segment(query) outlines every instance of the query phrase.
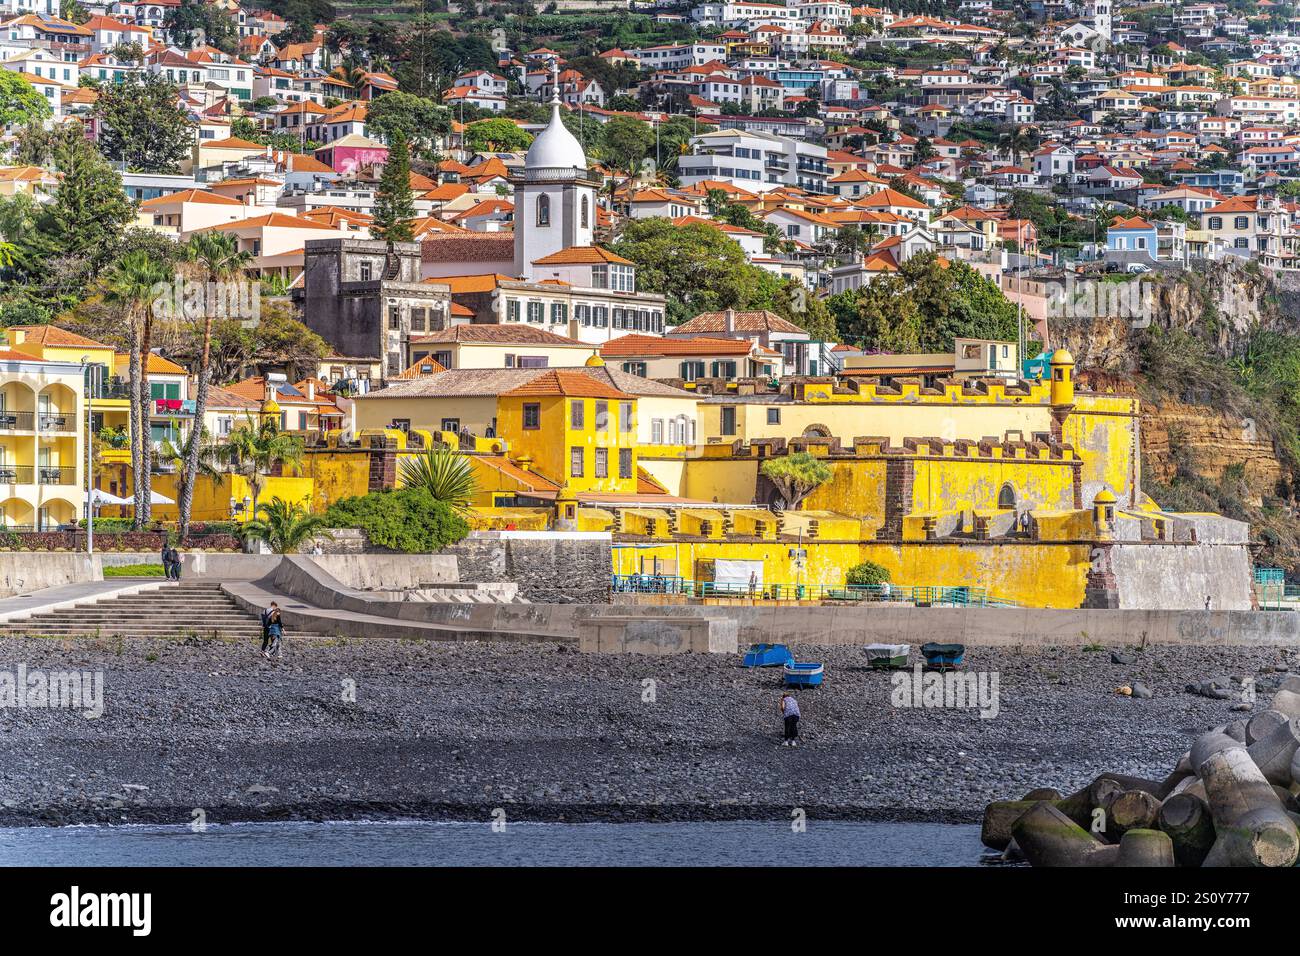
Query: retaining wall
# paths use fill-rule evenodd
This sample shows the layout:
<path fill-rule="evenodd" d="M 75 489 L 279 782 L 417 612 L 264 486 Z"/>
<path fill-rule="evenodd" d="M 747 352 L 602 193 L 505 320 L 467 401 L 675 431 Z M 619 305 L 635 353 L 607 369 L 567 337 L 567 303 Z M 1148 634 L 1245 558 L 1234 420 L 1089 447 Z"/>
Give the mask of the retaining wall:
<path fill-rule="evenodd" d="M 608 602 L 611 573 L 611 536 L 606 533 L 527 532 L 474 532 L 459 543 L 446 549 L 444 553 L 457 556 L 462 580 L 471 581 L 508 581 L 517 583 L 520 597 L 528 601 L 547 604 L 604 603 Z"/>

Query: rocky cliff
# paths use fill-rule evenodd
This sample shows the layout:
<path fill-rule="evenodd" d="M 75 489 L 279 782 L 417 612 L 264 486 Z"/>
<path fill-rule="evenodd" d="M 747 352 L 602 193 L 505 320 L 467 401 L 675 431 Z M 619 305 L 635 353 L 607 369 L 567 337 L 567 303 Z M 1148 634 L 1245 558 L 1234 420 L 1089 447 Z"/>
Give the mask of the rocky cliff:
<path fill-rule="evenodd" d="M 1175 510 L 1213 510 L 1251 522 L 1258 563 L 1283 565 L 1300 580 L 1300 554 L 1293 487 L 1298 470 L 1293 433 L 1276 403 L 1252 392 L 1249 368 L 1262 332 L 1300 339 L 1300 278 L 1271 276 L 1252 264 L 1230 261 L 1199 271 L 1149 277 L 1112 276 L 1081 282 L 1063 278 L 1052 286 L 1049 326 L 1054 346 L 1064 345 L 1075 354 L 1080 384 L 1093 390 L 1137 393 L 1142 399 L 1143 489 L 1163 506 Z"/>

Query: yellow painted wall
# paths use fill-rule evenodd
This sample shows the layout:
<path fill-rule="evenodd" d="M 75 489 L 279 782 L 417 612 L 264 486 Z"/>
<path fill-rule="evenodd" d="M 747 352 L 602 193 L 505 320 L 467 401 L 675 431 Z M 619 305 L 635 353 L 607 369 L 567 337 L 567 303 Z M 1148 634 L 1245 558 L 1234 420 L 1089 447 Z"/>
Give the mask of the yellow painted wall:
<path fill-rule="evenodd" d="M 426 397 L 404 398 L 373 398 L 362 396 L 355 399 L 357 431 L 386 428 L 394 419 L 408 419 L 414 429 L 439 430 L 443 419 L 451 418 L 459 419 L 462 428 L 476 435 L 484 435 L 497 413 L 497 401 L 495 397 Z"/>
<path fill-rule="evenodd" d="M 215 481 L 200 477 L 195 486 L 191 517 L 193 521 L 231 521 L 230 501 L 232 497 L 241 502 L 245 496 L 252 498 L 252 492 L 244 476 L 227 474 Z M 271 477 L 258 498 L 259 507 L 276 497 L 302 504 L 314 510 L 311 479 L 299 477 Z M 178 501 L 179 495 L 176 474 L 154 475 L 151 486 L 157 492 Z M 151 510 L 153 517 L 165 521 L 174 521 L 180 518 L 177 504 L 163 505 L 154 504 Z M 244 521 L 252 517 L 245 513 L 237 516 L 236 520 Z M 102 515 L 114 509 L 106 508 L 101 510 Z M 128 491 L 123 497 L 130 497 L 132 492 Z"/>
<path fill-rule="evenodd" d="M 742 504 L 752 503 L 755 493 L 759 459 L 706 459 L 691 460 L 687 465 L 684 496 L 693 499 L 723 503 Z"/>
<path fill-rule="evenodd" d="M 1089 506 L 1097 492 L 1107 485 L 1117 495 L 1122 506 L 1131 504 L 1140 482 L 1139 404 L 1137 399 L 1105 395 L 1092 396 L 1075 392 L 1076 407 L 1066 420 L 1062 429 L 1062 440 L 1072 445 L 1084 463 L 1082 476 L 1083 504 Z"/>
<path fill-rule="evenodd" d="M 1033 508 L 1065 509 L 1073 507 L 1073 471 L 1076 466 L 1065 460 L 1044 460 L 964 458 L 960 459 L 920 459 L 916 460 L 911 511 L 936 511 L 960 507 L 980 509 L 996 508 L 1003 484 L 1010 484 L 1016 494 L 1016 509 Z"/>
<path fill-rule="evenodd" d="M 540 395 L 502 396 L 498 403 L 498 420 L 501 436 L 510 443 L 512 457 L 517 461 L 524 455 L 532 457 L 534 471 L 574 491 L 630 494 L 636 492 L 636 400 L 604 399 Z M 540 409 L 539 428 L 525 429 L 523 425 L 524 405 L 537 404 Z M 619 478 L 619 450 L 629 447 L 633 452 L 630 478 Z M 576 448 L 584 449 L 583 475 L 571 476 L 571 451 Z M 602 447 L 607 453 L 605 478 L 596 478 L 595 450 Z M 620 426 L 620 407 L 623 403 L 632 405 L 631 431 L 623 432 Z M 581 427 L 573 428 L 572 409 L 573 403 L 581 403 L 583 410 Z M 597 407 L 602 403 L 607 409 L 605 427 L 597 428 Z"/>
<path fill-rule="evenodd" d="M 654 557 L 670 564 L 676 561 L 677 575 L 694 580 L 699 562 L 720 559 L 764 561 L 764 584 L 813 584 L 843 586 L 848 568 L 869 560 L 889 569 L 894 584 L 909 586 L 983 587 L 990 596 L 1031 606 L 1075 608 L 1083 602 L 1091 546 L 1083 544 L 994 543 L 990 544 L 842 542 L 804 541 L 807 552 L 806 571 L 801 575 L 792 568 L 789 542 L 694 542 L 666 543 L 663 547 L 614 548 L 613 565 L 616 574 L 633 574 L 649 568 Z"/>
<path fill-rule="evenodd" d="M 327 451 L 310 450 L 304 455 L 302 471 L 304 477 L 312 481 L 313 511 L 322 512 L 334 503 L 345 498 L 364 495 L 368 492 L 370 461 L 370 455 L 365 449 L 331 449 Z"/>

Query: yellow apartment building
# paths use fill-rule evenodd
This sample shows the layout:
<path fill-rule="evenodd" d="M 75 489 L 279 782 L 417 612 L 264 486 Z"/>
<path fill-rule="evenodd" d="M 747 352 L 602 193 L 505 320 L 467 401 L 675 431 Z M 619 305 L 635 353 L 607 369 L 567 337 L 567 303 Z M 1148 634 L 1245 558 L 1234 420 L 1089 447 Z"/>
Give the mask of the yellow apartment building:
<path fill-rule="evenodd" d="M 84 366 L 76 361 L 40 359 L 10 348 L 0 349 L 0 513 L 7 531 L 53 530 L 83 516 L 85 506 L 84 437 L 85 433 Z"/>

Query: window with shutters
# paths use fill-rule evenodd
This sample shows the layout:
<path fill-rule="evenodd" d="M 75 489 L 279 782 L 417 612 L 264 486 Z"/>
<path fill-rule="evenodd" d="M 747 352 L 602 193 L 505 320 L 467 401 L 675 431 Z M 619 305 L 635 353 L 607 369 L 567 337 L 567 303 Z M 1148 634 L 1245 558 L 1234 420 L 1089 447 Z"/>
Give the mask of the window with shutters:
<path fill-rule="evenodd" d="M 571 477 L 583 477 L 584 473 L 584 460 L 585 458 L 584 449 L 580 447 L 575 447 L 571 449 L 571 458 L 570 473 Z"/>
<path fill-rule="evenodd" d="M 621 448 L 619 451 L 619 477 L 622 479 L 629 479 L 633 477 L 633 451 L 629 448 Z"/>
<path fill-rule="evenodd" d="M 608 451 L 604 448 L 596 448 L 594 451 L 595 458 L 594 465 L 594 476 L 597 478 L 604 478 L 608 477 L 607 463 Z"/>

